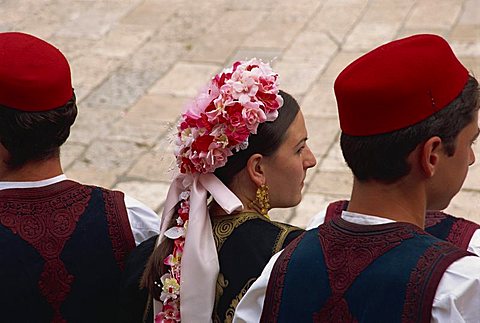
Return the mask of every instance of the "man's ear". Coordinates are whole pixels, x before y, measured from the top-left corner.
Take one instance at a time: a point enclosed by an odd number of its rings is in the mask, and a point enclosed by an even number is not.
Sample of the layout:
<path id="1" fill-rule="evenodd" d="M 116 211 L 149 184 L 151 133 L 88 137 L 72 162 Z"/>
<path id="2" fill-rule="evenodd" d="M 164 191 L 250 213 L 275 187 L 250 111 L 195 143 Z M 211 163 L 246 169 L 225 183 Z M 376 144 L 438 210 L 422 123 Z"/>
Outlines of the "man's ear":
<path id="1" fill-rule="evenodd" d="M 262 155 L 257 153 L 258 154 L 254 154 L 248 159 L 246 167 L 247 172 L 249 176 L 253 183 L 258 187 L 266 182 L 265 176 L 265 172 L 263 164 L 264 160 L 265 161 L 263 156 Z"/>
<path id="2" fill-rule="evenodd" d="M 443 147 L 443 143 L 440 137 L 436 136 L 430 138 L 424 142 L 421 148 L 420 160 L 422 169 L 426 177 L 429 178 L 433 176 L 437 170 L 440 161 L 445 155 Z"/>

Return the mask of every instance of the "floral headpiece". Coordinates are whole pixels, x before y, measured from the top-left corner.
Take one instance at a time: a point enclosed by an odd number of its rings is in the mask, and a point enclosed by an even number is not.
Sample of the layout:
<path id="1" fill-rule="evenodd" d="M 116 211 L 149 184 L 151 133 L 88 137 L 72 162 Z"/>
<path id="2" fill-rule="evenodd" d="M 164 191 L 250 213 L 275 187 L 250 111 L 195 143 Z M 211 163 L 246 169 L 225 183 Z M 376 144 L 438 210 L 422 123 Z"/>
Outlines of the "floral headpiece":
<path id="1" fill-rule="evenodd" d="M 182 115 L 178 128 L 178 134 L 175 141 L 177 164 L 181 172 L 188 175 L 211 173 L 216 169 L 225 165 L 228 157 L 234 152 L 248 148 L 248 138 L 250 134 L 257 134 L 258 124 L 268 121 L 274 121 L 278 115 L 278 110 L 283 104 L 283 98 L 279 95 L 278 76 L 268 64 L 254 58 L 248 61 L 236 61 L 231 68 L 225 69 L 213 78 L 205 89 L 199 94 Z M 181 262 L 189 219 L 190 205 L 190 189 L 188 186 L 180 195 L 175 226 L 165 231 L 164 235 L 175 242 L 172 253 L 164 259 L 164 264 L 170 268 L 156 284 L 162 291 L 160 298 L 164 308 L 155 316 L 155 322 L 180 322 L 180 298 Z"/>
<path id="2" fill-rule="evenodd" d="M 279 75 L 272 71 L 271 66 L 255 58 L 248 61 L 236 61 L 231 68 L 225 69 L 211 80 L 206 89 L 198 95 L 194 101 L 188 106 L 178 126 L 177 149 L 176 153 L 178 165 L 182 173 L 209 173 L 226 164 L 228 156 L 232 155 L 234 150 L 238 151 L 247 148 L 249 134 L 256 134 L 258 125 L 267 121 L 274 121 L 278 115 L 278 109 L 284 104 L 279 92 L 277 79 Z"/>

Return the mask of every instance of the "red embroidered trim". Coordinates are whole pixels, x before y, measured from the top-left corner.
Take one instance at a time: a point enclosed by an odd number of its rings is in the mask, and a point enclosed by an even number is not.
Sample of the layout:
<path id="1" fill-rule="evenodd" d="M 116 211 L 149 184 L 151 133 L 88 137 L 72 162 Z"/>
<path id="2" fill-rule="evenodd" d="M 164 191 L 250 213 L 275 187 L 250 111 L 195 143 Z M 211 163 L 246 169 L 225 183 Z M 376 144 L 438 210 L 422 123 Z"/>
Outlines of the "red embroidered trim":
<path id="1" fill-rule="evenodd" d="M 348 205 L 349 201 L 345 200 L 341 200 L 334 202 L 330 203 L 327 209 L 325 217 L 325 223 L 335 218 L 337 218 L 341 216 L 342 211 L 346 209 Z"/>
<path id="2" fill-rule="evenodd" d="M 441 222 L 445 219 L 447 218 L 447 214 L 444 213 L 439 211 L 427 211 L 426 213 L 425 224 L 425 228 L 431 227 Z"/>
<path id="3" fill-rule="evenodd" d="M 326 304 L 322 308 L 319 312 L 313 314 L 313 323 L 331 322 L 354 323 L 358 322 L 351 314 L 349 310 L 348 304 L 343 297 L 344 296 L 336 295 L 327 300 Z"/>
<path id="4" fill-rule="evenodd" d="M 377 226 L 377 231 L 371 231 L 371 225 L 367 228 L 347 222 L 339 218 L 319 227 L 318 234 L 323 251 L 332 293 L 331 297 L 327 300 L 326 305 L 319 312 L 314 313 L 314 317 L 318 322 L 322 321 L 347 322 L 355 322 L 344 298 L 344 294 L 361 272 L 377 258 L 389 250 L 399 245 L 403 240 L 411 238 L 415 229 L 409 225 L 389 224 Z M 361 235 L 357 235 L 346 232 L 350 228 L 361 230 L 370 230 Z"/>
<path id="5" fill-rule="evenodd" d="M 471 239 L 476 230 L 480 229 L 480 225 L 465 219 L 461 218 L 456 218 L 454 223 L 452 227 L 446 240 L 450 242 L 458 247 L 462 249 L 467 250 Z"/>
<path id="6" fill-rule="evenodd" d="M 281 301 L 284 285 L 284 281 L 286 273 L 286 270 L 292 254 L 301 240 L 303 239 L 305 232 L 304 232 L 292 241 L 284 250 L 276 261 L 272 270 L 268 284 L 261 318 L 260 323 L 276 322 L 278 318 Z"/>
<path id="7" fill-rule="evenodd" d="M 105 210 L 108 227 L 109 236 L 112 243 L 112 249 L 117 263 L 122 271 L 124 268 L 124 262 L 127 254 L 135 247 L 135 243 L 124 201 L 124 193 L 117 191 L 112 191 L 101 188 L 102 190 L 103 198 L 105 202 Z"/>
<path id="8" fill-rule="evenodd" d="M 448 242 L 442 241 L 438 241 L 426 250 L 426 252 L 420 258 L 415 268 L 411 273 L 406 292 L 404 307 L 402 315 L 402 322 L 406 323 L 415 322 L 431 322 L 431 311 L 436 290 L 441 279 L 445 271 L 450 264 L 462 257 L 469 255 L 473 255 L 455 246 Z"/>
<path id="9" fill-rule="evenodd" d="M 453 217 L 453 216 L 440 211 L 427 211 L 425 219 L 425 228 L 430 228 L 440 223 L 449 217 L 453 218 L 453 224 L 448 233 L 446 240 L 451 243 L 462 249 L 467 250 L 471 239 L 476 230 L 480 229 L 480 225 L 466 219 Z M 343 200 L 330 203 L 327 209 L 325 217 L 325 222 L 331 221 L 332 219 L 341 217 L 341 212 L 346 209 L 349 201 Z"/>
<path id="10" fill-rule="evenodd" d="M 36 249 L 45 261 L 45 264 L 38 283 L 41 292 L 54 310 L 54 316 L 52 322 L 67 322 L 61 317 L 60 307 L 69 293 L 74 277 L 68 273 L 60 256 L 66 242 L 74 231 L 79 218 L 84 212 L 90 199 L 92 188 L 70 181 L 65 181 L 42 188 L 20 189 L 8 189 L 0 192 L 0 223 L 22 238 Z"/>

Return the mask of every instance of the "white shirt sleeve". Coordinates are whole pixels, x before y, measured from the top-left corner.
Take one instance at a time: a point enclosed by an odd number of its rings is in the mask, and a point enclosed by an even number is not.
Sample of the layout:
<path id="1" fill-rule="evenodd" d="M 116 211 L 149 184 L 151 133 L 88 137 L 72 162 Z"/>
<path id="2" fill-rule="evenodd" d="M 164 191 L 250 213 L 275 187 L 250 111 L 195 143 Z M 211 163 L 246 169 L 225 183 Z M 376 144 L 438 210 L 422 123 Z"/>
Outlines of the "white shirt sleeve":
<path id="1" fill-rule="evenodd" d="M 480 230 L 477 229 L 472 236 L 472 237 L 469 243 L 468 249 L 467 249 L 468 251 L 480 256 Z"/>
<path id="2" fill-rule="evenodd" d="M 456 261 L 449 266 L 440 281 L 434 298 L 432 310 L 432 322 L 461 322 L 476 323 L 480 322 L 480 257 L 466 256 Z"/>
<path id="3" fill-rule="evenodd" d="M 260 321 L 267 287 L 271 272 L 276 261 L 283 251 L 283 250 L 274 255 L 267 264 L 259 278 L 254 282 L 237 306 L 232 323 L 256 323 Z"/>
<path id="4" fill-rule="evenodd" d="M 440 281 L 434 299 L 432 309 L 432 322 L 437 323 L 443 323 L 447 322 L 458 323 L 464 322 L 469 323 L 476 323 L 480 322 L 480 257 L 467 256 L 456 261 L 449 266 Z M 274 265 L 281 252 L 273 256 L 263 271 L 261 275 L 249 289 L 246 294 L 241 300 L 236 309 L 233 323 L 255 323 L 260 321 L 267 287 L 269 278 Z"/>
<path id="5" fill-rule="evenodd" d="M 124 197 L 125 204 L 127 211 L 128 217 L 136 245 L 138 245 L 142 242 L 155 235 L 159 234 L 160 226 L 160 219 L 158 215 L 152 210 L 136 199 L 132 198 L 125 194 Z"/>
<path id="6" fill-rule="evenodd" d="M 324 223 L 328 204 L 326 208 L 325 206 L 321 211 L 314 215 L 307 227 L 307 230 L 317 227 L 322 224 Z"/>

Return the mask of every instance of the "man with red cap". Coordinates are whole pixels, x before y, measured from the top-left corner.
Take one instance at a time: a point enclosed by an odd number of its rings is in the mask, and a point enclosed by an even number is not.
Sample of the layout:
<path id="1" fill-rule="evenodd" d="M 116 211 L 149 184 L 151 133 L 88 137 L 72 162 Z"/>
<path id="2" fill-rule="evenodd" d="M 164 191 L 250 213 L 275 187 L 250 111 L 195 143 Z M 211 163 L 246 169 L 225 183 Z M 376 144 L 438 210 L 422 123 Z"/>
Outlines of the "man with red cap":
<path id="1" fill-rule="evenodd" d="M 341 215 L 307 232 L 295 240 L 282 252 L 273 257 L 258 280 L 253 285 L 237 307 L 234 322 L 477 322 L 480 318 L 480 258 L 453 244 L 435 237 L 424 231 L 426 209 L 439 210 L 446 208 L 463 183 L 469 167 L 476 160 L 471 145 L 479 135 L 478 122 L 479 94 L 478 83 L 460 63 L 445 40 L 436 35 L 416 35 L 385 44 L 357 59 L 342 71 L 334 83 L 342 133 L 340 142 L 344 157 L 354 176 L 351 198 Z"/>
<path id="2" fill-rule="evenodd" d="M 134 246 L 158 233 L 159 220 L 155 213 L 139 202 L 117 191 L 112 191 L 99 187 L 84 185 L 67 179 L 62 170 L 59 155 L 60 146 L 66 141 L 76 117 L 77 111 L 68 62 L 60 51 L 45 41 L 24 33 L 9 32 L 0 34 L 0 261 L 0 302 L 2 322 L 110 322 L 115 304 L 116 292 L 125 257 Z"/>

